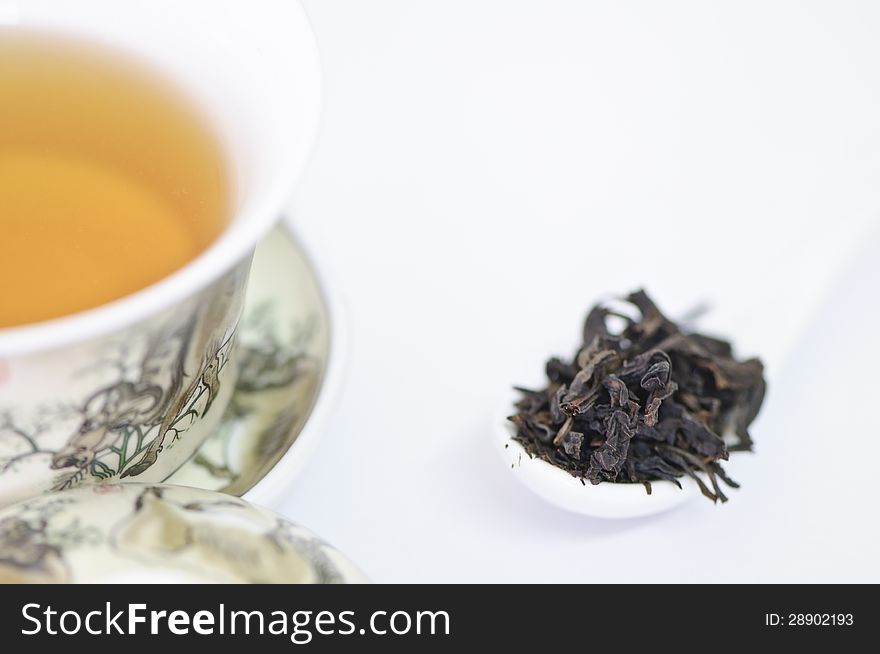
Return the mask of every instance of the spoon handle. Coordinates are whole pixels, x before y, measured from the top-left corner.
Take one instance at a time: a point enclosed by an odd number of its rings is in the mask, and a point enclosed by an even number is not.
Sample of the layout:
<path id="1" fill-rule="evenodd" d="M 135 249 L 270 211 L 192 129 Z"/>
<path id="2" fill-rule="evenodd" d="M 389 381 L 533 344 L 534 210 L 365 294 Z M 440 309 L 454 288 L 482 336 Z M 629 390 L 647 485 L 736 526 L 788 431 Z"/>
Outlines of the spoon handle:
<path id="1" fill-rule="evenodd" d="M 759 355 L 768 369 L 768 375 L 773 375 L 780 369 L 796 344 L 799 336 L 819 309 L 852 253 L 878 222 L 877 214 L 861 214 L 837 221 L 824 230 L 806 235 L 793 234 L 788 252 L 779 252 L 778 263 L 767 270 L 758 289 L 743 289 L 742 296 L 727 304 L 731 308 L 713 307 L 700 322 L 700 328 L 710 332 L 731 335 L 741 355 Z"/>

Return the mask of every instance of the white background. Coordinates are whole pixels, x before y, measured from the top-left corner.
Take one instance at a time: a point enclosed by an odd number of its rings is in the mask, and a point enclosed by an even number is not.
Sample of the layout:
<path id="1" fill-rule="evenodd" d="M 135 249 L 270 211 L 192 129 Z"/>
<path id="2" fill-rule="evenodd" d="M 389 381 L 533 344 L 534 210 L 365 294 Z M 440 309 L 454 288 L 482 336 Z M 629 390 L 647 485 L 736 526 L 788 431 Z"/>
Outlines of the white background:
<path id="1" fill-rule="evenodd" d="M 321 139 L 294 202 L 295 224 L 349 306 L 351 346 L 347 377 L 324 439 L 306 471 L 294 481 L 281 510 L 347 552 L 376 582 L 579 581 L 879 581 L 878 355 L 863 334 L 878 331 L 880 220 L 880 4 L 868 2 L 371 1 L 311 0 L 304 3 L 314 23 L 324 62 L 326 106 Z M 644 285 L 673 317 L 704 300 L 730 321 L 718 327 L 769 362 L 770 394 L 753 430 L 758 452 L 733 458 L 727 469 L 743 486 L 721 507 L 700 498 L 668 514 L 626 522 L 589 519 L 552 509 L 517 484 L 490 446 L 490 430 L 512 383 L 535 383 L 547 355 L 572 353 L 585 311 L 596 299 Z"/>

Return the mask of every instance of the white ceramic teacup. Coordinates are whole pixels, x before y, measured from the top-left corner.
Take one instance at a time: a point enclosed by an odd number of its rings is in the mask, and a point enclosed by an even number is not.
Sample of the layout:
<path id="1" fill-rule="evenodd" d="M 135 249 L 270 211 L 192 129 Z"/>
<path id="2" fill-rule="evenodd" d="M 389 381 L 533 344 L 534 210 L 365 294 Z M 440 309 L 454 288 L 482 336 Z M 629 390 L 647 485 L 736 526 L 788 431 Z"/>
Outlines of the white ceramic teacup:
<path id="1" fill-rule="evenodd" d="M 220 418 L 235 380 L 235 332 L 254 246 L 276 221 L 310 149 L 317 127 L 320 105 L 320 78 L 317 52 L 309 24 L 299 4 L 288 0 L 128 0 L 78 0 L 75 4 L 64 0 L 0 1 L 0 24 L 51 30 L 112 45 L 143 57 L 189 93 L 214 125 L 227 151 L 234 188 L 233 216 L 226 230 L 209 248 L 183 268 L 152 286 L 107 305 L 47 322 L 0 330 L 0 506 L 49 490 L 101 480 L 122 478 L 146 482 L 162 481 L 188 459 Z"/>

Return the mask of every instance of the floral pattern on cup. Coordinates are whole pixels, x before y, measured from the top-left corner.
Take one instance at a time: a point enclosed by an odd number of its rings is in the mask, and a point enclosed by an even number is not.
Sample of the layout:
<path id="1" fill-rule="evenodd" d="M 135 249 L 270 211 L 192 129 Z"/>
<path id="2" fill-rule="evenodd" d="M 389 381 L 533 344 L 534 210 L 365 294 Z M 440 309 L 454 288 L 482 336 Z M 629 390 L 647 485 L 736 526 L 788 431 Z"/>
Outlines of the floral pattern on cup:
<path id="1" fill-rule="evenodd" d="M 310 417 L 324 382 L 330 347 L 330 328 L 328 310 L 315 271 L 302 250 L 286 228 L 278 228 L 261 243 L 255 255 L 243 315 L 238 330 L 238 374 L 232 398 L 219 425 L 199 449 L 195 456 L 169 479 L 171 483 L 216 490 L 240 496 L 253 489 L 284 456 L 298 456 L 292 449 Z"/>
<path id="2" fill-rule="evenodd" d="M 235 349 L 235 328 L 240 317 L 250 261 L 243 262 L 198 295 L 155 318 L 85 344 L 9 359 L 6 382 L 0 395 L 0 506 L 53 489 L 64 489 L 84 483 L 126 478 L 160 482 L 186 461 L 216 425 L 230 397 L 236 374 Z"/>

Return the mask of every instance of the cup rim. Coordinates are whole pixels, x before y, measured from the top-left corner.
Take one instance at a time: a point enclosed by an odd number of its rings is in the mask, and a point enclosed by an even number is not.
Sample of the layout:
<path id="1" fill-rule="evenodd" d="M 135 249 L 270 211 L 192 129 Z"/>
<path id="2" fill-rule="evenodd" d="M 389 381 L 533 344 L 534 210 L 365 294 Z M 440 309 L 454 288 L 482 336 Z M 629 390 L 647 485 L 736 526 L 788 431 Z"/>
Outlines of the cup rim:
<path id="1" fill-rule="evenodd" d="M 302 96 L 302 125 L 297 129 L 302 138 L 300 147 L 290 146 L 264 191 L 234 216 L 230 224 L 213 243 L 182 267 L 152 284 L 132 293 L 102 305 L 41 322 L 0 328 L 0 358 L 24 355 L 40 351 L 47 351 L 82 342 L 125 328 L 158 314 L 202 290 L 252 253 L 257 244 L 281 218 L 296 180 L 313 150 L 319 128 L 322 104 L 321 64 L 315 35 L 304 9 L 297 3 L 297 20 L 291 23 L 291 42 L 296 44 L 296 83 Z"/>

